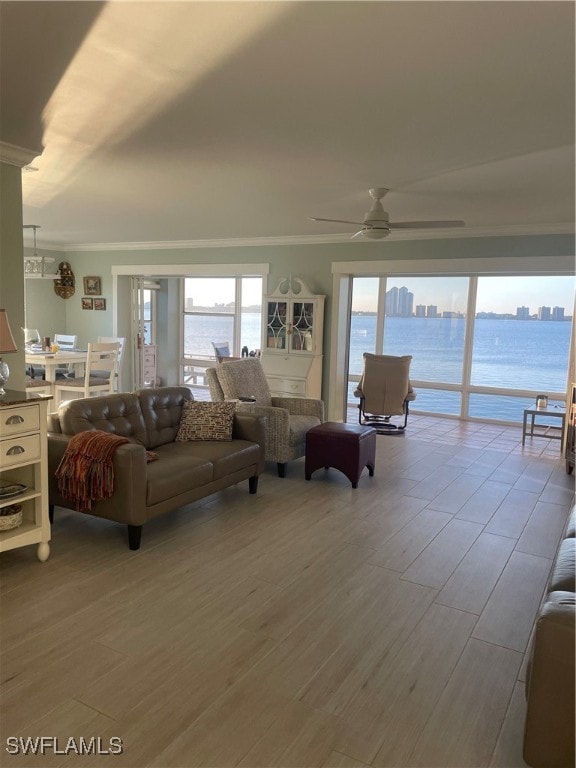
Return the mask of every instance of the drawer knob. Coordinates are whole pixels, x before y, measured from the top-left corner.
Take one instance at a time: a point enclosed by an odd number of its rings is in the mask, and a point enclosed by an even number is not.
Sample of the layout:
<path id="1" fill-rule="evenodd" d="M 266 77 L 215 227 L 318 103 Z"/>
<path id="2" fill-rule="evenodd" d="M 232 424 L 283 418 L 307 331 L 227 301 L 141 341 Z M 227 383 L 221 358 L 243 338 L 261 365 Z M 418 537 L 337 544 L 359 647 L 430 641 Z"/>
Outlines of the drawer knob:
<path id="1" fill-rule="evenodd" d="M 24 447 L 23 447 L 19 445 L 14 445 L 16 446 L 12 446 L 7 452 L 7 455 L 16 455 L 24 453 L 25 451 Z"/>
<path id="2" fill-rule="evenodd" d="M 11 416 L 5 421 L 6 425 L 10 425 L 19 424 L 24 422 L 24 418 L 20 415 L 16 414 Z"/>

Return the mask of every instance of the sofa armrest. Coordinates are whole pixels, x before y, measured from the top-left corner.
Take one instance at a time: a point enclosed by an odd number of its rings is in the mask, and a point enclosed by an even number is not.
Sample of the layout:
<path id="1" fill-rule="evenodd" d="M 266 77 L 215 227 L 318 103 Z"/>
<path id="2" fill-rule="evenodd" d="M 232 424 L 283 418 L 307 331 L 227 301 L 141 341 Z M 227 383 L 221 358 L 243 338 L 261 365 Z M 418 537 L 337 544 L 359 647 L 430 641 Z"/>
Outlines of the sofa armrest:
<path id="1" fill-rule="evenodd" d="M 146 522 L 146 467 L 147 461 L 146 450 L 142 445 L 134 443 L 121 444 L 115 451 L 113 457 L 114 491 L 111 498 L 94 503 L 90 514 L 119 522 L 138 526 Z M 49 504 L 74 509 L 74 502 L 64 499 L 60 493 L 55 475 L 58 466 L 63 456 L 71 436 L 62 434 L 49 434 L 48 442 Z"/>
<path id="2" fill-rule="evenodd" d="M 276 407 L 287 409 L 291 415 L 295 415 L 316 416 L 322 423 L 324 420 L 324 404 L 322 400 L 310 398 L 282 397 L 273 396 L 272 399 L 272 405 Z"/>
<path id="3" fill-rule="evenodd" d="M 235 439 L 241 439 L 257 443 L 264 447 L 265 437 L 266 417 L 247 413 L 242 413 L 237 411 L 234 416 L 232 437 Z"/>
<path id="4" fill-rule="evenodd" d="M 549 594 L 537 618 L 531 650 L 526 684 L 527 704 L 524 739 L 524 758 L 529 766 L 563 766 L 574 765 L 574 729 L 575 707 L 574 673 L 575 669 L 574 655 L 576 600 L 574 593 L 557 591 Z"/>

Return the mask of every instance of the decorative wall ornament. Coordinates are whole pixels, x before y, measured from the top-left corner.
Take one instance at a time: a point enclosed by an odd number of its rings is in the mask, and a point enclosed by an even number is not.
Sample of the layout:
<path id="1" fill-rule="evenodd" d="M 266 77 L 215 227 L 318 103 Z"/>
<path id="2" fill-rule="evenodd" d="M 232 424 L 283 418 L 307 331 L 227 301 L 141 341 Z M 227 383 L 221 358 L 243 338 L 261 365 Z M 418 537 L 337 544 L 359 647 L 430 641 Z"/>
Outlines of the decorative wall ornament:
<path id="1" fill-rule="evenodd" d="M 57 276 L 54 282 L 54 289 L 56 294 L 60 297 L 64 299 L 70 298 L 75 292 L 75 277 L 69 262 L 63 261 L 58 265 Z"/>

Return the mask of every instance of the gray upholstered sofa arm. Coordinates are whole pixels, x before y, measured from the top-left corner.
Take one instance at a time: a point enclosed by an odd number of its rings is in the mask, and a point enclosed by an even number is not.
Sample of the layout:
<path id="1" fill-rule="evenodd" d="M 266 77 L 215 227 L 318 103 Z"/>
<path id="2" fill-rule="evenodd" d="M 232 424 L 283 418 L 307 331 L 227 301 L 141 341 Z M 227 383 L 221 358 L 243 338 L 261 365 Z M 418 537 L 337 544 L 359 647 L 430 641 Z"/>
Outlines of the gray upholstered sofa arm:
<path id="1" fill-rule="evenodd" d="M 319 418 L 322 423 L 324 420 L 324 401 L 311 398 L 281 397 L 277 396 L 272 396 L 272 403 L 273 406 L 287 409 L 291 415 L 298 415 L 313 416 Z"/>

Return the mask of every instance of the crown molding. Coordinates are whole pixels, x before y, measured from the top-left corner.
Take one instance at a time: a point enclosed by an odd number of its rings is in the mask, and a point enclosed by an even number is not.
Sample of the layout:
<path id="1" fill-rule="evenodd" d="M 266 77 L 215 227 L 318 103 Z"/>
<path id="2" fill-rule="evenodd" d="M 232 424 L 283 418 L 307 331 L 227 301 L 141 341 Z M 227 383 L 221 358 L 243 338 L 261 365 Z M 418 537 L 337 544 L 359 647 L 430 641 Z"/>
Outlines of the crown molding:
<path id="1" fill-rule="evenodd" d="M 12 165 L 22 168 L 25 166 L 30 164 L 33 159 L 41 154 L 43 150 L 26 148 L 15 145 L 2 141 L 0 141 L 0 161 Z"/>
<path id="2" fill-rule="evenodd" d="M 505 225 L 494 227 L 476 227 L 452 229 L 414 230 L 397 230 L 381 240 L 351 240 L 352 232 L 342 234 L 241 238 L 230 238 L 178 241 L 75 243 L 37 243 L 42 249 L 63 252 L 134 251 L 165 250 L 185 250 L 215 248 L 231 248 L 269 246 L 289 246 L 346 243 L 351 246 L 389 242 L 448 239 L 464 239 L 484 237 L 570 235 L 575 234 L 575 224 L 571 222 L 536 225 Z M 24 240 L 25 245 L 29 244 L 29 240 Z"/>

